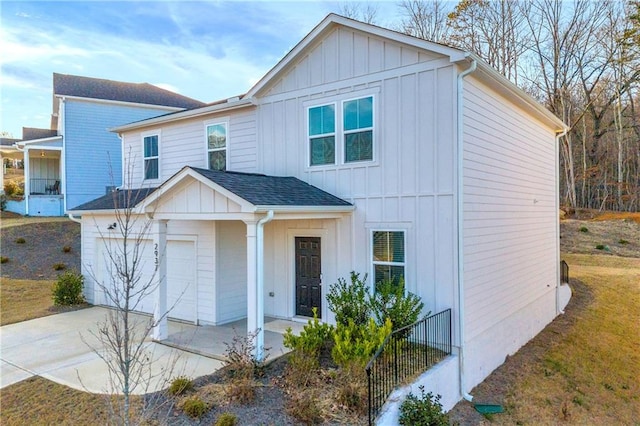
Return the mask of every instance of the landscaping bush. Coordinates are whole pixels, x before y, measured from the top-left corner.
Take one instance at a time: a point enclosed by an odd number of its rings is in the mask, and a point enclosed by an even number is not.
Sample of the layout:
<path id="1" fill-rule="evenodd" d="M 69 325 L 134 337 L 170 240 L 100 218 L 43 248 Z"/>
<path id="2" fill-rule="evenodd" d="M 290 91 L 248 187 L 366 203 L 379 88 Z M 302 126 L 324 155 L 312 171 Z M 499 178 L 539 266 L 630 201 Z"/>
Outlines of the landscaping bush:
<path id="1" fill-rule="evenodd" d="M 20 184 L 14 181 L 10 180 L 4 183 L 4 193 L 5 193 L 7 197 L 19 197 L 23 195 L 24 195 L 24 191 Z"/>
<path id="2" fill-rule="evenodd" d="M 15 240 L 15 242 L 18 244 L 25 244 L 26 242 L 26 240 L 24 238 L 20 237 Z"/>
<path id="3" fill-rule="evenodd" d="M 236 415 L 228 412 L 226 412 L 221 414 L 218 418 L 215 423 L 215 426 L 235 426 L 238 424 L 238 420 Z"/>
<path id="4" fill-rule="evenodd" d="M 72 271 L 67 271 L 60 275 L 56 283 L 54 284 L 52 292 L 54 305 L 58 306 L 61 305 L 75 305 L 85 302 L 82 293 L 84 277 L 80 274 Z"/>
<path id="5" fill-rule="evenodd" d="M 322 411 L 318 403 L 318 398 L 312 390 L 308 392 L 304 392 L 293 394 L 287 404 L 286 409 L 287 413 L 304 424 L 309 425 L 314 425 L 322 423 L 323 421 Z"/>
<path id="6" fill-rule="evenodd" d="M 333 337 L 334 327 L 328 324 L 320 322 L 317 313 L 317 308 L 313 308 L 313 319 L 308 320 L 308 323 L 304 326 L 302 331 L 299 336 L 294 335 L 290 327 L 285 332 L 283 342 L 284 346 L 295 351 L 299 351 L 312 356 L 318 356 L 322 348 L 327 346 Z"/>
<path id="7" fill-rule="evenodd" d="M 0 256 L 0 263 L 2 263 L 3 264 L 8 262 L 9 260 L 9 258 L 4 256 Z"/>
<path id="8" fill-rule="evenodd" d="M 63 263 L 56 263 L 53 265 L 53 269 L 57 271 L 60 271 L 66 269 L 66 265 Z"/>
<path id="9" fill-rule="evenodd" d="M 411 393 L 407 397 L 400 407 L 400 412 L 399 423 L 403 426 L 449 426 L 449 419 L 447 414 L 443 413 L 440 401 L 441 395 L 433 396 L 432 392 L 424 393 L 424 386 L 419 386 L 421 396 L 419 397 Z"/>
<path id="10" fill-rule="evenodd" d="M 366 325 L 371 315 L 371 309 L 368 300 L 369 294 L 369 290 L 366 285 L 367 275 L 360 279 L 360 274 L 352 271 L 350 276 L 351 284 L 348 284 L 344 278 L 339 278 L 337 283 L 332 284 L 327 295 L 328 306 L 335 315 L 337 325 L 347 326 L 350 320 L 354 322 L 357 326 Z"/>
<path id="11" fill-rule="evenodd" d="M 181 395 L 193 389 L 193 383 L 188 377 L 184 376 L 179 376 L 172 381 L 168 391 L 171 395 Z"/>
<path id="12" fill-rule="evenodd" d="M 366 326 L 358 326 L 351 320 L 348 326 L 338 326 L 334 335 L 334 346 L 332 350 L 332 357 L 335 363 L 344 368 L 354 363 L 363 368 L 393 329 L 391 321 L 388 318 L 382 326 L 377 325 L 375 321 L 370 318 Z"/>
<path id="13" fill-rule="evenodd" d="M 7 202 L 7 198 L 5 194 L 3 193 L 1 194 L 0 195 L 0 211 L 5 211 Z"/>
<path id="14" fill-rule="evenodd" d="M 580 227 L 579 231 L 583 233 L 587 233 L 589 232 L 587 227 L 583 226 L 581 227 Z"/>
<path id="15" fill-rule="evenodd" d="M 225 394 L 230 401 L 239 402 L 244 404 L 248 404 L 254 401 L 258 384 L 252 376 L 235 376 L 229 379 L 225 387 Z"/>
<path id="16" fill-rule="evenodd" d="M 295 351 L 289 355 L 287 366 L 284 375 L 285 380 L 288 386 L 295 388 L 299 388 L 303 389 L 308 387 L 318 376 L 318 371 L 320 367 L 319 360 L 317 356 L 310 355 L 299 351 Z"/>
<path id="17" fill-rule="evenodd" d="M 375 294 L 370 298 L 371 308 L 379 325 L 384 324 L 387 319 L 391 321 L 393 330 L 397 330 L 406 326 L 413 324 L 417 321 L 424 306 L 424 302 L 421 302 L 420 297 L 410 292 L 405 293 L 405 285 L 403 277 L 395 281 L 391 279 L 386 279 L 377 283 Z"/>
<path id="18" fill-rule="evenodd" d="M 268 357 L 268 352 L 270 348 L 263 348 L 264 355 L 262 361 L 258 361 L 254 356 L 255 344 L 257 332 L 241 335 L 237 334 L 234 329 L 234 336 L 231 343 L 224 342 L 225 350 L 226 364 L 231 376 L 248 377 L 253 377 L 261 374 L 263 370 L 265 361 Z"/>
<path id="19" fill-rule="evenodd" d="M 182 407 L 185 414 L 192 418 L 197 419 L 203 416 L 207 412 L 209 408 L 207 404 L 198 397 L 195 396 L 184 400 Z"/>
<path id="20" fill-rule="evenodd" d="M 353 363 L 340 370 L 340 373 L 337 377 L 336 401 L 350 411 L 355 412 L 361 415 L 365 414 L 368 407 L 367 379 L 365 371 L 360 364 Z"/>
<path id="21" fill-rule="evenodd" d="M 63 246 L 62 250 L 64 253 L 68 253 L 72 250 L 70 246 Z"/>

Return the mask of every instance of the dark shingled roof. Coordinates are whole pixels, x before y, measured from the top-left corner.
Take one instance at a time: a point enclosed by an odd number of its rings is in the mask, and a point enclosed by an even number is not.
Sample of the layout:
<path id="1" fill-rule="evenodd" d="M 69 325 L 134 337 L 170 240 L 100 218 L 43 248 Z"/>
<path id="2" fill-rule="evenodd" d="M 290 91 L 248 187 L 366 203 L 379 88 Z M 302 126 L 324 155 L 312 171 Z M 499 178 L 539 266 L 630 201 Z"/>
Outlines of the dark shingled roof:
<path id="1" fill-rule="evenodd" d="M 302 181 L 294 177 L 279 177 L 248 173 L 233 172 L 227 171 L 223 172 L 190 167 L 191 169 L 215 183 L 230 191 L 254 205 L 259 206 L 351 206 L 350 203 Z"/>
<path id="2" fill-rule="evenodd" d="M 113 210 L 116 208 L 134 207 L 150 194 L 154 192 L 157 188 L 140 188 L 142 189 L 121 190 L 115 191 L 83 204 L 68 210 L 75 211 L 86 211 L 109 210 Z"/>
<path id="3" fill-rule="evenodd" d="M 130 83 L 79 76 L 53 73 L 53 90 L 55 95 L 71 96 L 145 104 L 174 107 L 187 109 L 200 107 L 206 105 L 204 103 L 158 87 L 147 83 Z"/>
<path id="4" fill-rule="evenodd" d="M 57 136 L 57 130 L 37 128 L 23 127 L 22 130 L 22 139 L 26 141 L 31 140 L 47 138 Z"/>

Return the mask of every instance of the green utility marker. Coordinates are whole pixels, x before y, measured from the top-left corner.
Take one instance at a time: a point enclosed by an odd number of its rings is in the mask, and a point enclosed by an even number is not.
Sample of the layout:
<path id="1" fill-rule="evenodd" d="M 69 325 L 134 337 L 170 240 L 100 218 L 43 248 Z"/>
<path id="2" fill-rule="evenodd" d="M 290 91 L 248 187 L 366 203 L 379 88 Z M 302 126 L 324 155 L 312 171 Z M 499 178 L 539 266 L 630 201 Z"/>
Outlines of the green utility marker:
<path id="1" fill-rule="evenodd" d="M 496 414 L 504 412 L 504 408 L 500 405 L 484 404 L 474 404 L 475 409 L 480 413 L 483 414 Z"/>

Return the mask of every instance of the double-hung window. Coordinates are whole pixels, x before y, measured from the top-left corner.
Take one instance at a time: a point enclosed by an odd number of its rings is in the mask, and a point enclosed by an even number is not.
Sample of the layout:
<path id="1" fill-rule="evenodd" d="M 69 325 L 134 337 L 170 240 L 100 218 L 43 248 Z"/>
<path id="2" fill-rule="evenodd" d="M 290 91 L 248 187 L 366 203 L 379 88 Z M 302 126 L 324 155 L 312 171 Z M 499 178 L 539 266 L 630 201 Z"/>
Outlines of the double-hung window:
<path id="1" fill-rule="evenodd" d="M 225 171 L 227 166 L 227 123 L 217 123 L 206 126 L 207 144 L 207 148 L 208 168 L 212 170 Z"/>
<path id="2" fill-rule="evenodd" d="M 374 284 L 384 280 L 390 280 L 397 284 L 401 278 L 405 276 L 405 231 L 372 231 L 372 238 Z"/>
<path id="3" fill-rule="evenodd" d="M 331 164 L 335 164 L 335 140 L 336 136 L 335 115 L 335 104 L 313 107 L 308 109 L 308 117 L 310 161 L 311 166 Z"/>
<path id="4" fill-rule="evenodd" d="M 144 179 L 149 180 L 158 179 L 159 175 L 159 134 L 144 136 L 143 140 L 144 158 Z"/>
<path id="5" fill-rule="evenodd" d="M 361 98 L 323 105 L 308 108 L 309 166 L 316 166 L 336 164 L 341 157 L 343 163 L 373 160 L 374 118 L 374 96 L 369 96 Z M 336 144 L 337 141 L 343 142 Z"/>
<path id="6" fill-rule="evenodd" d="M 344 153 L 344 162 L 368 161 L 373 159 L 373 97 L 360 98 L 362 99 L 351 100 L 343 102 Z"/>

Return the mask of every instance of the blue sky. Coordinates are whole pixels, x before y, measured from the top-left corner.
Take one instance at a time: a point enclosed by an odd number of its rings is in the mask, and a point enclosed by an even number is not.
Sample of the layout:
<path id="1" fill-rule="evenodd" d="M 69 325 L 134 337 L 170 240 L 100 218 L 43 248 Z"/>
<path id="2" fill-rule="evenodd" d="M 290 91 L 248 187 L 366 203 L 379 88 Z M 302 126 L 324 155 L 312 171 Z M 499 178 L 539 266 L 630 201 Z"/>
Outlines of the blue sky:
<path id="1" fill-rule="evenodd" d="M 22 126 L 48 128 L 51 114 L 53 72 L 139 83 L 148 82 L 206 102 L 243 94 L 317 24 L 329 13 L 340 11 L 341 3 L 325 1 L 178 1 L 88 1 L 80 2 L 58 1 L 13 2 L 1 0 L 0 5 L 0 129 L 20 138 Z M 379 24 L 394 20 L 398 9 L 394 1 L 380 1 L 377 5 Z"/>

